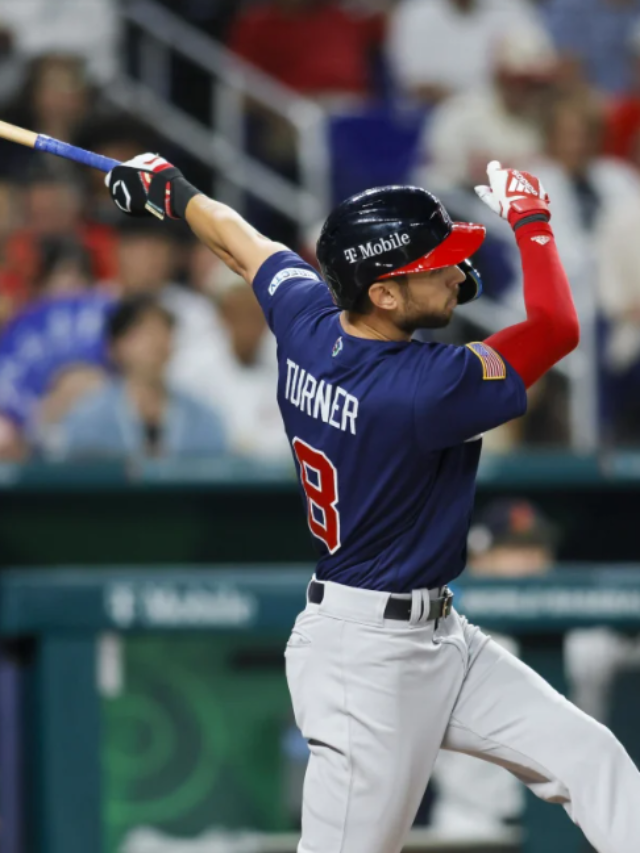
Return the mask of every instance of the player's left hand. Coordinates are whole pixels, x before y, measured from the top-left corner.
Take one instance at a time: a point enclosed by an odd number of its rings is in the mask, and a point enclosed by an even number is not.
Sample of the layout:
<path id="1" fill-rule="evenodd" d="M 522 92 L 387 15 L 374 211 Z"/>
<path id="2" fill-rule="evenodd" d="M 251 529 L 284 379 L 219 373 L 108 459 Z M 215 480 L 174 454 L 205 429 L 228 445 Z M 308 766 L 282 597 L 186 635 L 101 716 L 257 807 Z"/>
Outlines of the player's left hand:
<path id="1" fill-rule="evenodd" d="M 498 161 L 491 161 L 486 168 L 490 186 L 481 185 L 475 187 L 475 191 L 482 201 L 486 204 L 497 214 L 508 221 L 514 229 L 522 219 L 535 216 L 549 220 L 551 216 L 549 205 L 550 199 L 539 179 L 527 172 L 502 167 Z"/>
<path id="2" fill-rule="evenodd" d="M 138 217 L 151 214 L 162 220 L 166 217 L 174 219 L 183 218 L 188 201 L 199 192 L 187 182 L 180 170 L 157 154 L 148 153 L 137 156 L 114 168 L 104 179 L 115 205 L 127 215 Z"/>

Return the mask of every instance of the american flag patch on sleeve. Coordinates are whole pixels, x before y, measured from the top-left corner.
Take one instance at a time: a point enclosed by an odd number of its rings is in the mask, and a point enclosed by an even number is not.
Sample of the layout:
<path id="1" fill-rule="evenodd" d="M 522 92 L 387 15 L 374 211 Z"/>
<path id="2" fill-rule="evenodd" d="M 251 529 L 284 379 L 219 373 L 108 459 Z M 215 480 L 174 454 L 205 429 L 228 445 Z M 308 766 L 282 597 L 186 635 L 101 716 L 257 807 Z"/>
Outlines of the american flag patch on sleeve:
<path id="1" fill-rule="evenodd" d="M 503 360 L 491 347 L 479 342 L 474 342 L 466 345 L 477 357 L 481 362 L 483 369 L 483 379 L 487 380 L 506 379 L 506 366 Z"/>

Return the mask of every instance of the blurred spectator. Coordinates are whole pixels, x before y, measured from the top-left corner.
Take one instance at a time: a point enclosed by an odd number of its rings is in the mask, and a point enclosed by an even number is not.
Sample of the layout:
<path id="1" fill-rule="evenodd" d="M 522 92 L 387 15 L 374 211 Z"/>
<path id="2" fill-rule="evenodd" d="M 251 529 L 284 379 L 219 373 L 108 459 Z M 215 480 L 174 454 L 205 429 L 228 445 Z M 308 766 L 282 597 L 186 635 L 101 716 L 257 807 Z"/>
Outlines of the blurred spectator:
<path id="1" fill-rule="evenodd" d="M 225 419 L 234 452 L 266 461 L 291 461 L 291 455 L 277 403 L 277 363 L 275 339 L 268 329 L 261 309 L 250 286 L 242 279 L 227 270 L 225 276 L 218 276 L 214 297 L 224 330 L 225 352 L 218 369 L 218 381 L 211 387 L 212 399 Z"/>
<path id="2" fill-rule="evenodd" d="M 371 56 L 382 41 L 382 22 L 379 16 L 350 12 L 334 0 L 268 0 L 268 2 L 247 8 L 240 12 L 230 32 L 229 48 L 267 74 L 293 89 L 313 97 L 363 96 L 371 92 Z"/>
<path id="3" fill-rule="evenodd" d="M 13 104 L 8 106 L 5 118 L 10 122 L 77 145 L 79 133 L 97 105 L 95 95 L 90 91 L 84 60 L 75 54 L 52 53 L 39 56 L 31 61 L 22 89 L 17 95 Z M 1 156 L 0 167 L 2 173 L 14 177 L 23 174 L 35 164 L 71 178 L 78 168 L 66 160 L 49 155 L 35 154 L 29 149 L 2 140 L 0 147 Z"/>
<path id="4" fill-rule="evenodd" d="M 558 532 L 554 526 L 533 504 L 523 499 L 497 499 L 477 514 L 468 536 L 469 570 L 472 575 L 499 577 L 524 577 L 546 574 L 555 564 Z"/>
<path id="5" fill-rule="evenodd" d="M 18 459 L 27 456 L 30 444 L 40 443 L 39 406 L 48 393 L 53 389 L 63 373 L 88 366 L 100 374 L 106 370 L 107 360 L 103 340 L 104 322 L 112 301 L 108 295 L 94 291 L 52 296 L 45 292 L 43 297 L 26 308 L 9 323 L 0 336 L 0 459 Z M 68 381 L 62 394 L 67 401 L 72 395 L 69 385 L 76 389 L 82 382 Z M 52 284 L 60 284 L 59 268 L 51 278 Z M 67 266 L 65 289 L 69 287 Z"/>
<path id="6" fill-rule="evenodd" d="M 197 292 L 211 298 L 215 297 L 218 281 L 228 279 L 229 275 L 228 269 L 224 264 L 204 243 L 197 241 L 190 248 L 187 260 L 188 274 L 188 280 L 191 288 Z"/>
<path id="7" fill-rule="evenodd" d="M 483 86 L 489 83 L 492 75 L 494 46 L 505 31 L 523 30 L 540 26 L 538 15 L 529 3 L 520 0 L 400 0 L 391 16 L 388 44 L 388 56 L 398 82 L 406 92 L 427 103 L 435 103 L 452 94 Z"/>
<path id="8" fill-rule="evenodd" d="M 600 226 L 624 200 L 635 197 L 640 191 L 640 181 L 633 170 L 616 160 L 599 156 L 602 136 L 602 110 L 597 102 L 578 99 L 560 99 L 550 107 L 545 126 L 545 156 L 535 165 L 535 169 L 552 201 L 554 232 L 562 259 L 573 288 L 578 306 L 592 295 L 597 233 Z"/>
<path id="9" fill-rule="evenodd" d="M 32 433 L 29 437 L 31 443 L 38 452 L 53 458 L 60 454 L 60 425 L 69 413 L 76 407 L 80 400 L 98 391 L 108 381 L 109 373 L 105 367 L 88 364 L 71 364 L 62 369 L 51 378 L 45 394 L 38 403 L 34 419 L 34 425 Z"/>
<path id="10" fill-rule="evenodd" d="M 13 33 L 0 14 L 0 106 L 5 107 L 13 98 L 23 82 L 26 62 L 22 53 L 16 47 L 16 40 Z"/>
<path id="11" fill-rule="evenodd" d="M 615 443 L 637 445 L 640 441 L 640 239 L 640 194 L 614 206 L 602 223 L 598 248 L 597 290 L 600 309 L 606 325 L 604 351 L 604 411 L 606 436 Z"/>
<path id="12" fill-rule="evenodd" d="M 4 262 L 0 271 L 0 297 L 9 301 L 15 310 L 37 294 L 37 283 L 41 278 L 46 243 L 57 243 L 61 240 L 73 240 L 89 255 L 92 279 L 96 280 L 113 277 L 116 270 L 115 256 L 116 236 L 111 228 L 86 220 L 82 217 L 83 197 L 81 187 L 56 175 L 43 170 L 34 174 L 29 181 L 23 196 L 25 226 L 17 229 L 8 236 L 4 248 Z"/>
<path id="13" fill-rule="evenodd" d="M 549 28 L 559 50 L 569 65 L 578 65 L 591 84 L 604 92 L 623 94 L 631 84 L 629 56 L 630 52 L 629 33 L 637 22 L 640 11 L 640 0 L 547 0 L 543 8 Z"/>
<path id="14" fill-rule="evenodd" d="M 439 190 L 460 186 L 469 188 L 486 181 L 486 164 L 493 159 L 524 168 L 542 148 L 542 135 L 540 131 L 541 110 L 554 72 L 555 52 L 546 32 L 539 27 L 530 26 L 525 29 L 509 31 L 497 40 L 493 54 L 492 77 L 487 86 L 455 95 L 435 109 L 426 126 L 422 147 L 427 164 L 421 184 Z"/>
<path id="15" fill-rule="evenodd" d="M 14 32 L 18 49 L 29 56 L 35 56 L 52 50 L 76 53 L 87 60 L 93 76 L 102 81 L 111 78 L 117 67 L 118 9 L 113 0 L 26 0 L 0 0 L 0 21 Z"/>
<path id="16" fill-rule="evenodd" d="M 632 30 L 628 41 L 629 49 L 629 84 L 625 91 L 612 98 L 606 108 L 606 122 L 603 153 L 629 160 L 640 170 L 640 19 Z"/>
<path id="17" fill-rule="evenodd" d="M 178 284 L 174 280 L 181 254 L 174 229 L 151 219 L 127 220 L 122 219 L 117 257 L 120 272 L 114 281 L 105 283 L 111 290 L 124 296 L 146 293 L 157 296 L 175 318 L 174 345 L 168 375 L 171 386 L 204 402 L 211 399 L 218 382 L 223 380 L 220 374 L 224 350 L 222 329 L 214 308 L 205 296 Z"/>
<path id="18" fill-rule="evenodd" d="M 170 389 L 167 384 L 167 369 L 171 354 L 173 338 L 173 318 L 155 297 L 142 294 L 125 299 L 115 307 L 108 320 L 106 334 L 110 355 L 120 377 L 80 402 L 61 424 L 60 456 L 203 456 L 220 454 L 225 448 L 224 433 L 220 421 L 214 411 L 187 396 Z"/>

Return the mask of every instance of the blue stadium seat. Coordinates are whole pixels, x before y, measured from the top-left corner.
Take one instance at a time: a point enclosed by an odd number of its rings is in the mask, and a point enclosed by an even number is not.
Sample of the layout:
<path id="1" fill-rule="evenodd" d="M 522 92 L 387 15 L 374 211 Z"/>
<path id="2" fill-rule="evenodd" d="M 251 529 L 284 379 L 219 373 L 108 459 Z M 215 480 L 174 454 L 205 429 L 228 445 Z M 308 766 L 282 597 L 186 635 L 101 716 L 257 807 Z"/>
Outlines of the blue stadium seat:
<path id="1" fill-rule="evenodd" d="M 353 194 L 371 187 L 408 182 L 417 158 L 420 138 L 429 114 L 428 110 L 412 108 L 395 109 L 384 105 L 378 106 L 355 113 L 335 115 L 330 122 L 329 133 L 332 169 L 332 196 L 334 204 Z"/>

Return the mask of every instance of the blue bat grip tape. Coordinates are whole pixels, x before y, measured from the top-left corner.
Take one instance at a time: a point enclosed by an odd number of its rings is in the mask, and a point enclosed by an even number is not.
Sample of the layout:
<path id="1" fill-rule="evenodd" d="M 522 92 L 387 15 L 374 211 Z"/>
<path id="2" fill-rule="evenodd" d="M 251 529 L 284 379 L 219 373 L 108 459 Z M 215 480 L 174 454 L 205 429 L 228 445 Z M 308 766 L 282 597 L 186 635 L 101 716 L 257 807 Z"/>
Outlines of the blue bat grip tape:
<path id="1" fill-rule="evenodd" d="M 47 152 L 66 159 L 69 159 L 104 172 L 110 172 L 115 166 L 119 165 L 119 161 L 97 154 L 44 135 L 38 135 L 35 145 L 36 150 Z"/>

